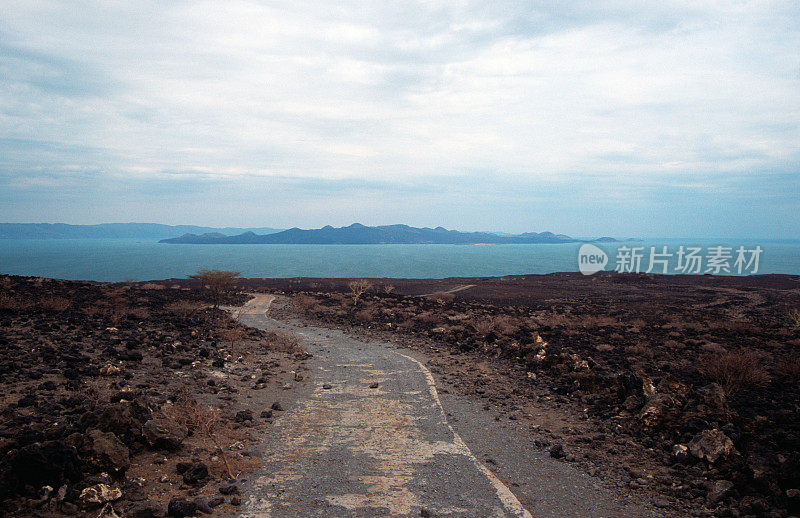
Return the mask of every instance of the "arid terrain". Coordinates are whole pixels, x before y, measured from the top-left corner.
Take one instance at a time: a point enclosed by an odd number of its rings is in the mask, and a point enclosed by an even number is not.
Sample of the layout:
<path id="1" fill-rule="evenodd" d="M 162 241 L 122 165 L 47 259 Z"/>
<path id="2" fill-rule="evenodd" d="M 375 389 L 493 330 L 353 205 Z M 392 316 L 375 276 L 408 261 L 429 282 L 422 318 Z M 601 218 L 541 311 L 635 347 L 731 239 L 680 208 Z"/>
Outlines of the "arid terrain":
<path id="1" fill-rule="evenodd" d="M 296 337 L 259 331 L 237 324 L 226 311 L 212 308 L 204 289 L 173 287 L 164 283 L 116 284 L 83 283 L 36 278 L 0 277 L 0 381 L 0 516 L 187 516 L 204 513 L 220 516 L 234 514 L 242 500 L 238 484 L 260 461 L 251 447 L 281 408 L 283 389 L 302 381 L 306 354 Z M 231 296 L 222 302 L 241 305 L 245 296 Z"/>
<path id="2" fill-rule="evenodd" d="M 495 420 L 524 423 L 540 449 L 614 487 L 641 495 L 668 516 L 791 516 L 800 514 L 800 313 L 799 276 L 714 277 L 622 275 L 610 273 L 586 277 L 577 274 L 433 280 L 383 279 L 244 279 L 220 302 L 234 307 L 248 300 L 244 292 L 267 292 L 278 296 L 269 312 L 273 318 L 307 322 L 412 348 L 430 368 L 442 393 L 476 399 Z M 247 475 L 259 466 L 258 439 L 282 411 L 282 394 L 305 381 L 308 354 L 296 335 L 246 328 L 212 304 L 207 291 L 191 280 L 106 284 L 0 276 L 0 380 L 0 514 L 15 516 L 185 516 L 204 513 L 234 515 L 245 496 Z"/>
<path id="3" fill-rule="evenodd" d="M 450 390 L 483 400 L 497 419 L 527 420 L 542 449 L 613 484 L 647 494 L 667 515 L 784 516 L 800 514 L 800 386 L 800 279 L 796 276 L 714 277 L 627 275 L 610 273 L 586 277 L 579 274 L 432 280 L 375 279 L 360 283 L 345 279 L 247 280 L 247 289 L 290 294 L 290 301 L 272 312 L 391 341 L 422 350 L 438 379 Z"/>

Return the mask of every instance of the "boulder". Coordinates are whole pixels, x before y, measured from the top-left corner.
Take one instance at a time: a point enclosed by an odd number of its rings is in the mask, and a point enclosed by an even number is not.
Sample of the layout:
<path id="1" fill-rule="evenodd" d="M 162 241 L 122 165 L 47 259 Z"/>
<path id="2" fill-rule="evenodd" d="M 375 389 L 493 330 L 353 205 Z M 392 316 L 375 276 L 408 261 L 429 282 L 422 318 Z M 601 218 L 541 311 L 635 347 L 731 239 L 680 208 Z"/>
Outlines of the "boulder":
<path id="1" fill-rule="evenodd" d="M 192 464 L 183 474 L 183 481 L 189 485 L 196 485 L 209 477 L 208 467 L 203 462 L 198 462 Z"/>
<path id="2" fill-rule="evenodd" d="M 648 433 L 657 429 L 670 420 L 673 412 L 677 405 L 677 401 L 673 396 L 666 394 L 657 394 L 649 399 L 637 416 L 638 423 L 643 432 Z"/>
<path id="3" fill-rule="evenodd" d="M 85 506 L 90 506 L 101 505 L 118 500 L 122 497 L 122 492 L 119 488 L 110 486 L 106 484 L 97 484 L 84 488 L 79 497 L 80 502 Z"/>
<path id="4" fill-rule="evenodd" d="M 736 451 L 733 442 L 723 432 L 718 429 L 714 429 L 704 431 L 694 437 L 690 442 L 688 446 L 690 452 L 695 458 L 704 459 L 711 463 L 715 463 L 719 460 L 727 457 Z"/>
<path id="5" fill-rule="evenodd" d="M 148 421 L 142 426 L 142 433 L 149 444 L 153 447 L 175 450 L 179 448 L 189 432 L 186 427 L 172 420 L 165 418 L 156 418 Z"/>
<path id="6" fill-rule="evenodd" d="M 707 495 L 707 500 L 712 504 L 716 504 L 730 494 L 733 489 L 734 485 L 731 481 L 725 480 L 717 480 L 712 483 Z"/>
<path id="7" fill-rule="evenodd" d="M 196 502 L 174 498 L 168 503 L 167 516 L 179 518 L 194 516 L 198 511 Z"/>
<path id="8" fill-rule="evenodd" d="M 114 433 L 108 432 L 101 432 L 99 429 L 89 430 L 88 435 L 92 442 L 91 448 L 93 456 L 101 466 L 120 471 L 126 471 L 130 465 L 130 455 L 129 450 Z"/>

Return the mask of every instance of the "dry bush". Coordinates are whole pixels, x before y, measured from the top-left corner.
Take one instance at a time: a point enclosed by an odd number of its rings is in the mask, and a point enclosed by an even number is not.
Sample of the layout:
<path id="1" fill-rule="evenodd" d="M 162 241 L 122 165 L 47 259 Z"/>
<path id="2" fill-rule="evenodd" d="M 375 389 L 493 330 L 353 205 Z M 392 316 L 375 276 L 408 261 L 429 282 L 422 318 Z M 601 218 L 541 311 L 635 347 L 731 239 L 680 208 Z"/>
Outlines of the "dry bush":
<path id="1" fill-rule="evenodd" d="M 363 294 L 373 286 L 365 279 L 360 279 L 358 280 L 351 281 L 348 285 L 350 292 L 353 297 L 353 306 L 357 305 L 358 301 L 363 295 Z"/>
<path id="2" fill-rule="evenodd" d="M 12 296 L 4 294 L 0 294 L 0 310 L 15 311 L 24 311 L 28 309 L 31 305 L 31 304 L 17 297 Z"/>
<path id="3" fill-rule="evenodd" d="M 479 319 L 472 322 L 471 324 L 477 333 L 485 338 L 494 331 L 494 321 L 490 319 Z"/>
<path id="4" fill-rule="evenodd" d="M 370 308 L 359 311 L 354 315 L 357 320 L 364 322 L 372 322 L 377 318 L 377 313 L 373 308 Z"/>
<path id="5" fill-rule="evenodd" d="M 794 328 L 800 328 L 800 309 L 794 309 L 788 312 L 790 313 L 788 314 L 790 322 Z"/>
<path id="6" fill-rule="evenodd" d="M 216 333 L 223 342 L 228 344 L 231 348 L 238 344 L 245 336 L 246 334 L 245 330 L 241 326 L 235 325 L 231 327 L 225 327 L 223 323 L 217 330 Z"/>
<path id="7" fill-rule="evenodd" d="M 442 291 L 441 291 L 430 294 L 428 297 L 433 300 L 441 304 L 449 303 L 455 300 L 456 296 L 455 294 Z"/>
<path id="8" fill-rule="evenodd" d="M 762 356 L 753 351 L 741 349 L 742 350 L 720 354 L 708 354 L 701 357 L 699 361 L 699 369 L 702 374 L 711 380 L 720 384 L 728 395 L 733 395 L 748 388 L 762 386 L 769 382 L 768 374 L 762 365 Z"/>
<path id="9" fill-rule="evenodd" d="M 303 344 L 300 336 L 295 333 L 285 332 L 278 330 L 271 330 L 266 333 L 267 347 L 272 350 L 288 353 L 307 353 L 307 350 Z"/>
<path id="10" fill-rule="evenodd" d="M 412 318 L 417 322 L 425 324 L 434 325 L 442 323 L 442 317 L 438 314 L 430 311 L 426 311 Z"/>
<path id="11" fill-rule="evenodd" d="M 199 281 L 201 285 L 208 289 L 212 299 L 215 308 L 217 308 L 223 297 L 227 292 L 235 287 L 238 278 L 242 273 L 237 271 L 209 270 L 202 269 L 196 273 L 188 276 L 188 277 Z"/>
<path id="12" fill-rule="evenodd" d="M 141 307 L 136 307 L 128 310 L 127 312 L 128 316 L 132 317 L 139 320 L 143 320 L 149 318 L 151 312 L 147 308 Z"/>
<path id="13" fill-rule="evenodd" d="M 165 286 L 160 284 L 152 283 L 146 283 L 140 286 L 140 288 L 144 290 L 164 290 Z"/>
<path id="14" fill-rule="evenodd" d="M 494 330 L 499 334 L 508 336 L 512 336 L 518 332 L 520 328 L 517 320 L 513 317 L 506 315 L 502 315 L 494 318 L 493 323 Z"/>
<path id="15" fill-rule="evenodd" d="M 395 286 L 391 285 L 385 285 L 384 287 L 384 291 L 386 294 L 390 294 L 391 293 L 395 290 Z"/>
<path id="16" fill-rule="evenodd" d="M 0 290 L 6 291 L 11 289 L 12 285 L 12 282 L 10 278 L 6 277 L 2 277 L 1 279 L 0 277 Z"/>
<path id="17" fill-rule="evenodd" d="M 315 298 L 304 294 L 300 294 L 293 297 L 291 302 L 293 307 L 297 310 L 304 312 L 309 312 L 312 310 L 317 308 L 319 304 Z"/>
<path id="18" fill-rule="evenodd" d="M 190 431 L 200 437 L 206 442 L 211 444 L 223 460 L 227 476 L 231 479 L 236 478 L 231 461 L 226 453 L 226 443 L 230 446 L 234 433 L 227 420 L 222 419 L 222 413 L 220 408 L 200 404 L 189 396 L 183 395 L 172 404 L 162 408 L 162 413 L 167 417 L 185 426 Z"/>
<path id="19" fill-rule="evenodd" d="M 632 356 L 649 357 L 653 357 L 654 353 L 652 347 L 645 343 L 641 342 L 637 342 L 636 344 L 627 346 L 624 349 L 626 353 Z"/>
<path id="20" fill-rule="evenodd" d="M 61 312 L 69 308 L 71 304 L 71 300 L 61 297 L 49 297 L 39 301 L 38 305 L 42 310 L 50 312 Z"/>
<path id="21" fill-rule="evenodd" d="M 166 305 L 164 309 L 182 318 L 190 318 L 203 308 L 203 304 L 196 302 L 184 300 L 179 300 Z"/>
<path id="22" fill-rule="evenodd" d="M 777 374 L 791 382 L 795 382 L 800 381 L 800 355 L 795 355 L 795 356 L 786 360 L 787 361 L 780 362 L 776 368 Z"/>

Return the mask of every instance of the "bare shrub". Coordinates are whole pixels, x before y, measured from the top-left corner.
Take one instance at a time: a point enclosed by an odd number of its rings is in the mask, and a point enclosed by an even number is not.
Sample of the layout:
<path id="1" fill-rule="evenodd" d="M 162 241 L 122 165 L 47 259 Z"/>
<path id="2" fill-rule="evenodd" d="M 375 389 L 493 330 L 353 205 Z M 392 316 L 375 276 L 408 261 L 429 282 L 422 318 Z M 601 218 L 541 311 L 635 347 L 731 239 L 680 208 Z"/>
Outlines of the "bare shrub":
<path id="1" fill-rule="evenodd" d="M 494 321 L 490 319 L 477 319 L 471 323 L 472 326 L 475 330 L 480 336 L 486 337 L 494 331 Z"/>
<path id="2" fill-rule="evenodd" d="M 395 286 L 391 285 L 385 285 L 383 289 L 386 294 L 390 294 L 391 293 L 395 290 Z"/>
<path id="3" fill-rule="evenodd" d="M 201 285 L 208 289 L 215 309 L 219 304 L 226 292 L 232 289 L 236 284 L 237 277 L 241 276 L 241 272 L 235 271 L 211 270 L 201 269 L 196 273 L 188 276 L 188 277 L 199 281 Z"/>
<path id="4" fill-rule="evenodd" d="M 166 305 L 164 309 L 182 318 L 190 318 L 203 308 L 203 304 L 196 302 L 185 300 L 179 300 Z"/>
<path id="5" fill-rule="evenodd" d="M 427 311 L 417 315 L 413 319 L 417 322 L 430 325 L 436 325 L 442 323 L 442 318 L 439 314 L 429 311 Z"/>
<path id="6" fill-rule="evenodd" d="M 377 315 L 376 310 L 369 308 L 357 312 L 355 315 L 356 319 L 363 322 L 371 322 L 375 320 Z"/>
<path id="7" fill-rule="evenodd" d="M 150 312 L 147 308 L 141 307 L 136 307 L 134 308 L 130 308 L 127 313 L 128 316 L 138 320 L 144 320 L 150 317 Z"/>
<path id="8" fill-rule="evenodd" d="M 168 418 L 181 424 L 207 442 L 212 444 L 217 453 L 223 461 L 227 475 L 231 480 L 236 478 L 229 459 L 226 454 L 224 444 L 229 441 L 234 432 L 227 421 L 222 419 L 222 411 L 218 408 L 200 404 L 189 396 L 181 396 L 173 404 L 163 408 L 162 413 Z"/>
<path id="9" fill-rule="evenodd" d="M 31 304 L 25 301 L 20 298 L 9 295 L 4 294 L 0 294 L 0 310 L 15 311 L 24 311 L 28 309 Z"/>
<path id="10" fill-rule="evenodd" d="M 501 315 L 493 319 L 493 329 L 499 334 L 509 336 L 516 334 L 520 329 L 518 321 L 513 317 L 506 315 Z"/>
<path id="11" fill-rule="evenodd" d="M 144 290 L 164 290 L 165 286 L 160 284 L 152 283 L 146 283 L 140 286 L 140 288 Z"/>
<path id="12" fill-rule="evenodd" d="M 357 305 L 358 301 L 363 295 L 363 294 L 373 286 L 365 279 L 360 279 L 358 280 L 351 281 L 348 285 L 351 294 L 353 298 L 353 306 Z"/>
<path id="13" fill-rule="evenodd" d="M 0 278 L 0 290 L 6 291 L 11 289 L 12 285 L 12 280 L 8 277 L 4 277 Z"/>
<path id="14" fill-rule="evenodd" d="M 50 298 L 43 299 L 37 304 L 42 310 L 50 312 L 61 312 L 67 309 L 71 306 L 71 300 L 61 297 L 48 297 Z"/>
<path id="15" fill-rule="evenodd" d="M 267 346 L 269 349 L 287 353 L 307 353 L 307 350 L 303 344 L 300 336 L 295 333 L 285 332 L 278 330 L 271 330 L 266 333 Z"/>
<path id="16" fill-rule="evenodd" d="M 788 314 L 790 322 L 793 326 L 795 328 L 800 328 L 800 309 L 794 309 L 788 312 L 790 313 Z"/>
<path id="17" fill-rule="evenodd" d="M 734 395 L 748 388 L 762 386 L 769 382 L 769 377 L 762 365 L 762 356 L 752 351 L 742 349 L 737 351 L 720 354 L 710 354 L 702 356 L 699 361 L 699 369 L 702 374 L 711 380 L 720 384 L 728 395 Z"/>
<path id="18" fill-rule="evenodd" d="M 430 294 L 429 298 L 439 303 L 440 304 L 444 304 L 449 303 L 455 300 L 455 294 L 448 292 L 440 291 Z"/>
<path id="19" fill-rule="evenodd" d="M 800 381 L 800 355 L 795 355 L 795 356 L 786 360 L 787 361 L 780 362 L 776 368 L 777 374 L 791 382 L 795 382 Z"/>
<path id="20" fill-rule="evenodd" d="M 313 297 L 304 294 L 300 294 L 293 297 L 291 302 L 293 307 L 298 310 L 304 312 L 309 312 L 314 309 L 318 306 L 317 300 Z"/>

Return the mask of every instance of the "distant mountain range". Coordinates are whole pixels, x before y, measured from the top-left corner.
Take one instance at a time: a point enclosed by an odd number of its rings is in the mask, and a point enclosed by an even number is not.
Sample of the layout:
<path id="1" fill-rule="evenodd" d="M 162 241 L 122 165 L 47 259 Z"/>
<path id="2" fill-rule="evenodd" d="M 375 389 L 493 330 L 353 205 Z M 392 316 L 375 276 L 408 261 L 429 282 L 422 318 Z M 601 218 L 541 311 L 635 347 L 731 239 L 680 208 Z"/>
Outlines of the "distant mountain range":
<path id="1" fill-rule="evenodd" d="M 89 238 L 102 239 L 129 238 L 154 239 L 161 239 L 179 236 L 188 233 L 200 234 L 214 232 L 220 235 L 233 235 L 248 232 L 263 234 L 278 232 L 281 230 L 264 227 L 260 228 L 240 228 L 232 227 L 220 228 L 185 225 L 179 225 L 175 226 L 149 223 L 112 223 L 92 225 L 73 225 L 58 223 L 0 223 L 0 239 L 85 239 Z"/>
<path id="2" fill-rule="evenodd" d="M 319 229 L 305 230 L 294 228 L 266 235 L 260 235 L 251 231 L 237 235 L 229 236 L 216 232 L 199 235 L 188 233 L 180 237 L 163 239 L 159 242 L 175 244 L 507 244 L 576 242 L 571 237 L 548 232 L 511 235 L 500 235 L 488 232 L 461 232 L 440 227 L 432 228 L 418 228 L 405 225 L 367 226 L 354 222 L 351 226 L 335 228 L 329 225 Z"/>

